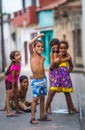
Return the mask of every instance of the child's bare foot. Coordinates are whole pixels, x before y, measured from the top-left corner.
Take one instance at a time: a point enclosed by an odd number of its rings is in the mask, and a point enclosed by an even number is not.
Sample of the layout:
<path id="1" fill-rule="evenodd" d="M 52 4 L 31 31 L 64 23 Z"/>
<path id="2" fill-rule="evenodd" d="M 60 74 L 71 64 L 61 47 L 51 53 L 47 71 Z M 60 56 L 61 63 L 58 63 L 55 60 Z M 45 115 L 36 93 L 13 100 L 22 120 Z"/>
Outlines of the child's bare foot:
<path id="1" fill-rule="evenodd" d="M 13 117 L 18 115 L 13 113 L 11 113 L 11 112 L 6 115 L 8 117 Z"/>
<path id="2" fill-rule="evenodd" d="M 75 108 L 73 108 L 73 110 L 75 113 L 79 113 L 81 111 L 79 109 Z"/>

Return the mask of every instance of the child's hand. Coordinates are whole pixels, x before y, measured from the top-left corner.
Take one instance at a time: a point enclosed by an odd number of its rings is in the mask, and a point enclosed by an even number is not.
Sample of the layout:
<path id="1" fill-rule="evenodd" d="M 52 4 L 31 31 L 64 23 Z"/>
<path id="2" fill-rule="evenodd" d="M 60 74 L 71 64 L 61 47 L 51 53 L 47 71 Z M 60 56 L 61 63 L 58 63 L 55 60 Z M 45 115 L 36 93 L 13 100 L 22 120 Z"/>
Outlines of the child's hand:
<path id="1" fill-rule="evenodd" d="M 38 36 L 43 37 L 46 35 L 43 33 L 42 33 Z"/>
<path id="2" fill-rule="evenodd" d="M 62 54 L 60 54 L 58 56 L 60 60 L 62 58 Z"/>
<path id="3" fill-rule="evenodd" d="M 57 57 L 54 61 L 54 62 L 59 63 L 62 61 L 58 58 Z"/>
<path id="4" fill-rule="evenodd" d="M 15 96 L 14 95 L 13 90 L 10 90 L 9 95 L 11 97 Z"/>

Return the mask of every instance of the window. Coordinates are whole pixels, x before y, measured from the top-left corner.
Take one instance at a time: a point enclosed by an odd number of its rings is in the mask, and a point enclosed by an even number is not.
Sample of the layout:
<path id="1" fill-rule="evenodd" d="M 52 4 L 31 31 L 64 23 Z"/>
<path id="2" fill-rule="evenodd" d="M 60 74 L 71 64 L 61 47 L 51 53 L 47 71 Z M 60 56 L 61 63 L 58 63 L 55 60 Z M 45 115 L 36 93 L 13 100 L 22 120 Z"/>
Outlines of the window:
<path id="1" fill-rule="evenodd" d="M 73 37 L 74 45 L 74 49 L 75 51 L 74 50 L 75 56 L 82 57 L 82 50 L 81 37 L 81 31 L 82 30 L 78 29 L 74 31 L 73 32 Z"/>
<path id="2" fill-rule="evenodd" d="M 31 33 L 31 39 L 32 39 L 37 36 L 37 32 L 33 32 L 35 33 Z"/>
<path id="3" fill-rule="evenodd" d="M 33 6 L 36 6 L 36 0 L 32 0 L 31 3 L 32 1 L 31 5 Z"/>

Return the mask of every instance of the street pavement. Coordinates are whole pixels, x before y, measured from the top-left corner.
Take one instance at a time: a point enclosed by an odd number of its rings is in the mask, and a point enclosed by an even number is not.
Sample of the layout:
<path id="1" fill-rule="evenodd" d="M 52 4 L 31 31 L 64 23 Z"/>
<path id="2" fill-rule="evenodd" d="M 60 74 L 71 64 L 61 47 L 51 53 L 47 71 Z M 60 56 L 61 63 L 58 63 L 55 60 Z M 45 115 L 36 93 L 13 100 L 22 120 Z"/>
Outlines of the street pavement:
<path id="1" fill-rule="evenodd" d="M 74 103 L 77 108 L 80 108 L 80 113 L 75 114 L 73 115 L 69 115 L 67 111 L 67 108 L 65 98 L 63 93 L 56 93 L 56 94 L 53 100 L 52 105 L 52 114 L 49 115 L 49 117 L 53 120 L 51 121 L 44 122 L 46 121 L 39 122 L 39 124 L 38 125 L 34 125 L 30 124 L 30 121 L 31 113 L 29 113 L 21 114 L 16 117 L 6 117 L 6 112 L 4 111 L 0 111 L 0 130 L 73 130 L 71 129 L 78 130 L 85 130 L 85 96 L 85 75 L 81 73 L 72 73 L 71 76 L 73 83 L 74 89 L 74 93 L 71 94 Z M 0 81 L 0 107 L 3 107 L 5 102 L 5 88 L 4 79 Z M 29 83 L 29 89 L 27 95 L 27 100 L 31 101 L 32 99 L 32 95 L 31 86 Z M 21 74 L 26 74 L 29 78 L 32 73 L 25 67 L 22 71 Z M 39 116 L 39 104 L 36 109 L 36 117 L 38 120 Z M 46 75 L 48 78 L 48 73 L 46 70 Z M 48 81 L 48 90 L 49 88 L 49 79 Z M 30 83 L 30 78 L 29 81 Z"/>

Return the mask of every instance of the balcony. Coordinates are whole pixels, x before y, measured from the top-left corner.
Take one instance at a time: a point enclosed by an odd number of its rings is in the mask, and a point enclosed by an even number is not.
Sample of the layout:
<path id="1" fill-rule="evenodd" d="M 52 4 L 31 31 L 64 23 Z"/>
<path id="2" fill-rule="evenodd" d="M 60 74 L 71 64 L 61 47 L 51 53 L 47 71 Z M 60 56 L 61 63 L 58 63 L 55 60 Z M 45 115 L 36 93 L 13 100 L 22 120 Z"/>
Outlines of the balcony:
<path id="1" fill-rule="evenodd" d="M 15 11 L 13 20 L 14 26 L 21 27 L 25 25 L 26 23 L 26 26 L 32 24 L 37 24 L 38 22 L 38 16 L 36 10 L 36 6 L 31 6 L 29 7 L 24 9 L 16 12 Z"/>

